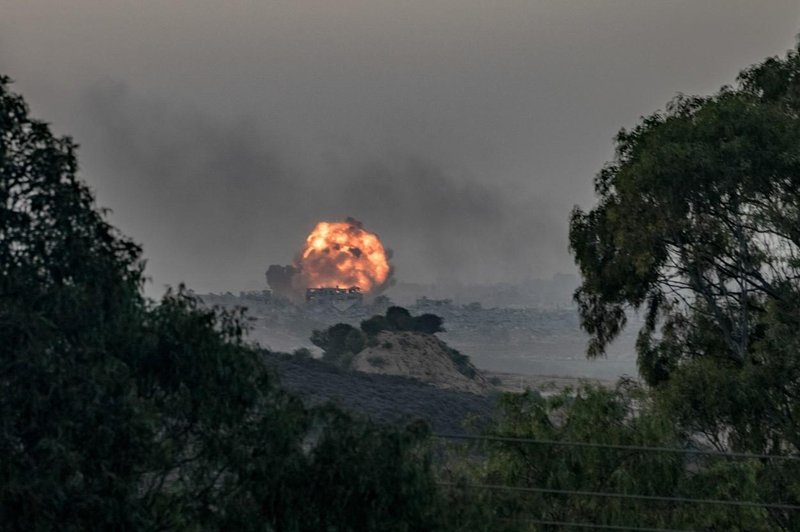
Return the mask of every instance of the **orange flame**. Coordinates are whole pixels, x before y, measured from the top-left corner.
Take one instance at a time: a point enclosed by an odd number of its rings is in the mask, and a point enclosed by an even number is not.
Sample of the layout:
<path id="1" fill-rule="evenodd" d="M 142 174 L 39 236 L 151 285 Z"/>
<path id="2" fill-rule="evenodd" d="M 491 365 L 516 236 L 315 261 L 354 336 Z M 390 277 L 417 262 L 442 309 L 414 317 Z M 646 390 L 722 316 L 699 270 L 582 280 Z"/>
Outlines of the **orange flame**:
<path id="1" fill-rule="evenodd" d="M 298 257 L 298 264 L 305 287 L 358 287 L 364 292 L 369 293 L 383 286 L 391 274 L 387 253 L 377 235 L 364 229 L 361 223 L 349 217 L 345 222 L 319 222 L 307 238 L 305 247 Z"/>

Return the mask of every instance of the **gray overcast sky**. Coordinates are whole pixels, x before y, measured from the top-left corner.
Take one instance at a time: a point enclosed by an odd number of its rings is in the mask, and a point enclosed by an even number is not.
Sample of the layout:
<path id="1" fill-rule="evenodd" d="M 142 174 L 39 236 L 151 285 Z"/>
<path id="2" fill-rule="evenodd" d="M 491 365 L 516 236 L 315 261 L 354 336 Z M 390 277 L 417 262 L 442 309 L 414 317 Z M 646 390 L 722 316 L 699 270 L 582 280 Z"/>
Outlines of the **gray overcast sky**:
<path id="1" fill-rule="evenodd" d="M 591 205 L 591 179 L 612 153 L 614 132 L 662 106 L 677 93 L 708 93 L 733 80 L 741 68 L 792 47 L 800 20 L 800 4 L 795 0 L 561 0 L 543 1 L 403 0 L 149 1 L 69 0 L 1 0 L 0 5 L 0 71 L 12 77 L 39 116 L 81 143 L 82 172 L 122 230 L 144 244 L 155 293 L 182 280 L 199 291 L 261 287 L 268 263 L 289 263 L 308 231 L 321 219 L 359 218 L 394 251 L 398 280 L 414 281 L 453 280 L 484 283 L 546 276 L 573 269 L 566 242 L 568 215 L 574 204 Z"/>

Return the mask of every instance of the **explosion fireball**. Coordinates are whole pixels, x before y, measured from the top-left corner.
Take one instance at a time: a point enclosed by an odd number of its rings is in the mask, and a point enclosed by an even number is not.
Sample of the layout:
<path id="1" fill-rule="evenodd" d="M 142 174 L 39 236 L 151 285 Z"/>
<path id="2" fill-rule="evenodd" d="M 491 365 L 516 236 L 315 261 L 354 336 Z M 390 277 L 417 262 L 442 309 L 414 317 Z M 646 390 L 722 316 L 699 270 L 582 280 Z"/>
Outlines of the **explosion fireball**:
<path id="1" fill-rule="evenodd" d="M 319 222 L 306 239 L 305 245 L 296 257 L 293 265 L 284 267 L 276 265 L 270 266 L 267 275 L 268 282 L 276 292 L 290 296 L 298 297 L 308 288 L 331 287 L 357 287 L 366 294 L 376 294 L 386 287 L 392 275 L 392 267 L 389 262 L 390 252 L 386 250 L 376 234 L 364 229 L 362 223 L 352 218 L 348 218 L 342 222 Z"/>
<path id="2" fill-rule="evenodd" d="M 365 230 L 360 222 L 349 217 L 345 222 L 319 222 L 306 239 L 306 245 L 301 254 L 298 265 L 307 287 L 329 287 L 336 286 L 347 287 L 356 286 L 364 292 L 370 292 L 385 283 L 389 276 L 390 270 L 387 254 L 377 235 Z"/>

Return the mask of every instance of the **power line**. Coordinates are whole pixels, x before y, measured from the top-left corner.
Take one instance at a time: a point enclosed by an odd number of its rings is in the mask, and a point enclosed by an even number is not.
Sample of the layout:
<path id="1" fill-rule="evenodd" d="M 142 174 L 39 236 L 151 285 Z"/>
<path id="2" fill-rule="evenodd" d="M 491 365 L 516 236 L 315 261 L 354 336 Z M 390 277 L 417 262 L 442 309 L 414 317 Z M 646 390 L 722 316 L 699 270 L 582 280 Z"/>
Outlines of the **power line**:
<path id="1" fill-rule="evenodd" d="M 546 488 L 509 486 L 485 484 L 460 484 L 449 482 L 438 482 L 439 485 L 453 487 L 463 487 L 473 489 L 534 493 L 612 498 L 683 503 L 760 508 L 768 508 L 778 510 L 800 510 L 800 506 L 796 505 L 775 503 L 765 503 L 754 501 L 737 501 L 714 499 L 698 499 L 683 497 L 660 496 L 577 490 L 566 490 Z"/>
<path id="2" fill-rule="evenodd" d="M 515 518 L 500 518 L 497 520 L 504 521 L 521 522 L 551 526 L 569 527 L 595 529 L 610 530 L 622 530 L 636 532 L 695 532 L 690 530 L 645 527 L 614 525 L 608 525 L 582 522 L 573 522 L 527 518 L 513 519 Z"/>
<path id="3" fill-rule="evenodd" d="M 731 458 L 752 459 L 762 459 L 786 461 L 800 461 L 800 456 L 792 455 L 780 455 L 734 452 L 724 452 L 707 450 L 654 446 L 631 445 L 570 441 L 494 436 L 482 436 L 439 433 L 434 433 L 433 437 L 441 439 L 447 439 L 517 443 L 524 443 L 544 445 L 592 448 L 604 448 L 620 450 L 655 452 L 666 452 Z"/>

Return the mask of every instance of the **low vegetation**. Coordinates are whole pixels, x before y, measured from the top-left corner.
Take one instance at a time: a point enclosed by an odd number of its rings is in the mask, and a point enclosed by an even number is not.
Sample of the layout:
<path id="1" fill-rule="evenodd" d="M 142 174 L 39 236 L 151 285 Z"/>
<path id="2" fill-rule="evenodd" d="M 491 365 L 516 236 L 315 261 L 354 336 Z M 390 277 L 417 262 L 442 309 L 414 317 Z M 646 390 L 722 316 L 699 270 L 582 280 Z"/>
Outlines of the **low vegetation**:
<path id="1" fill-rule="evenodd" d="M 361 322 L 360 329 L 345 323 L 336 324 L 324 330 L 314 330 L 310 339 L 312 343 L 323 350 L 323 360 L 344 368 L 350 368 L 355 355 L 363 351 L 366 347 L 379 345 L 388 350 L 393 348 L 394 344 L 389 341 L 378 342 L 378 335 L 382 332 L 410 332 L 422 334 L 433 334 L 446 331 L 443 327 L 443 318 L 429 313 L 413 316 L 407 309 L 397 306 L 390 306 L 383 315 L 376 315 Z M 474 377 L 476 373 L 467 356 L 452 348 L 447 347 L 447 353 L 460 372 L 469 378 Z"/>
<path id="2" fill-rule="evenodd" d="M 436 432 L 464 434 L 468 432 L 476 433 L 481 424 L 485 425 L 495 415 L 496 397 L 440 388 L 403 376 L 351 371 L 314 359 L 299 359 L 295 356 L 271 353 L 265 355 L 267 361 L 280 376 L 281 386 L 311 406 L 332 402 L 345 410 L 368 418 L 382 424 L 397 424 L 401 426 L 414 420 L 423 420 Z"/>

